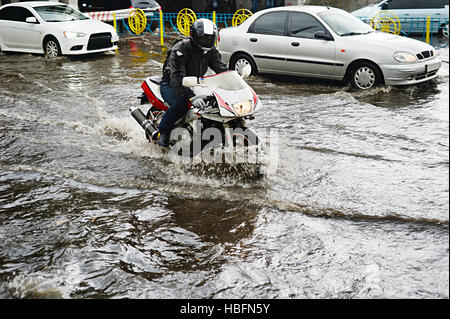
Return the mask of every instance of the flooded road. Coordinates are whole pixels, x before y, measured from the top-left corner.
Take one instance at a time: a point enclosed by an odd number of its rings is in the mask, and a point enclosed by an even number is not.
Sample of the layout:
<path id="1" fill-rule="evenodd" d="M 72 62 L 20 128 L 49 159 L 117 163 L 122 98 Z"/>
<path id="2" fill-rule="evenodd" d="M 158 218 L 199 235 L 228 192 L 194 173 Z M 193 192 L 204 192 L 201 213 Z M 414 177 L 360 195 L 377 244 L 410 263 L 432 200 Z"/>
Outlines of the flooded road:
<path id="1" fill-rule="evenodd" d="M 150 37 L 121 38 L 119 54 L 49 60 L 37 55 L 0 53 L 0 298 L 414 298 L 449 298 L 449 119 L 449 48 L 438 50 L 444 64 L 436 81 L 403 88 L 383 87 L 365 92 L 354 92 L 339 83 L 280 77 L 253 77 L 248 80 L 265 106 L 248 125 L 256 129 L 277 129 L 279 139 L 276 170 L 257 181 L 217 174 L 197 174 L 189 166 L 171 162 L 145 140 L 144 134 L 127 109 L 139 105 L 140 85 L 145 77 L 160 74 L 165 55 Z"/>

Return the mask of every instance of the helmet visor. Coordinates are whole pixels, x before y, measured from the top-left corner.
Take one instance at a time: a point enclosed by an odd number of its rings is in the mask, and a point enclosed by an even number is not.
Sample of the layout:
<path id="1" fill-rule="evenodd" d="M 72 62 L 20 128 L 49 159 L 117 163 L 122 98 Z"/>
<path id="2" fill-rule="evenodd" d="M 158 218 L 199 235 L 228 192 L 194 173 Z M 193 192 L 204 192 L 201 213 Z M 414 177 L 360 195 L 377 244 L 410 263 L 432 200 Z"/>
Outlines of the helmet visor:
<path id="1" fill-rule="evenodd" d="M 199 46 L 210 49 L 211 48 L 215 45 L 216 37 L 215 35 L 210 35 L 204 34 L 206 35 L 198 36 L 196 39 L 197 42 Z"/>

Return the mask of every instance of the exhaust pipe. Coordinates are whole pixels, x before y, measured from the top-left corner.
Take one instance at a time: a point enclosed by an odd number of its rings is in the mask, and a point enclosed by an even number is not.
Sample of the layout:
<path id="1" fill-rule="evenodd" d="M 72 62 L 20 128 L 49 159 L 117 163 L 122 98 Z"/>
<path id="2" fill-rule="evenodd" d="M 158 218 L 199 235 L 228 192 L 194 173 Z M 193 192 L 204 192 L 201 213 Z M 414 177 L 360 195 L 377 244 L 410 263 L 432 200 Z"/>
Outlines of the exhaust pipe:
<path id="1" fill-rule="evenodd" d="M 153 135 L 157 130 L 154 126 L 152 122 L 146 118 L 146 117 L 141 110 L 137 107 L 130 107 L 130 112 L 133 117 L 140 125 L 146 132 L 149 136 L 153 136 Z"/>

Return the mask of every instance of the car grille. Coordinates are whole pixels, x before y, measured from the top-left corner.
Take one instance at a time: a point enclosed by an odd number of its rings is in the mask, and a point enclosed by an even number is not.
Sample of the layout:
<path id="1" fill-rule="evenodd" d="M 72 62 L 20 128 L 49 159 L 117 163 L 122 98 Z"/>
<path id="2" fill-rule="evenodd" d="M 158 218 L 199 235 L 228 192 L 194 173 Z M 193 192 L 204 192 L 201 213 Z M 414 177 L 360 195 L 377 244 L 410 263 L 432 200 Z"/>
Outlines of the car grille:
<path id="1" fill-rule="evenodd" d="M 416 55 L 420 61 L 421 60 L 427 59 L 434 56 L 434 52 L 432 51 L 425 51 L 421 52 Z"/>
<path id="2" fill-rule="evenodd" d="M 428 73 L 424 73 L 416 75 L 414 79 L 416 80 L 420 80 L 432 77 L 439 71 L 435 70 L 437 71 L 433 71 Z"/>
<path id="3" fill-rule="evenodd" d="M 97 34 L 92 34 L 89 39 L 87 50 L 94 50 L 112 47 L 113 45 L 111 41 L 112 35 L 111 37 L 111 33 L 95 33 Z"/>

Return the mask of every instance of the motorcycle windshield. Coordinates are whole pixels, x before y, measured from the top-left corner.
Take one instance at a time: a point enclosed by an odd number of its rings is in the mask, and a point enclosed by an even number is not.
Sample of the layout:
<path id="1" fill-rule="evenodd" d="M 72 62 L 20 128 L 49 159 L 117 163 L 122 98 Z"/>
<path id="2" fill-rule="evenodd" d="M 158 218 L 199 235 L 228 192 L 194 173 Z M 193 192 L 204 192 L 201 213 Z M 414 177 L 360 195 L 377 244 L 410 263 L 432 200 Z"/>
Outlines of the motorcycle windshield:
<path id="1" fill-rule="evenodd" d="M 241 90 L 249 86 L 236 71 L 228 71 L 214 75 L 202 78 L 202 82 L 210 88 L 214 90 L 220 89 L 227 91 L 234 91 Z"/>

